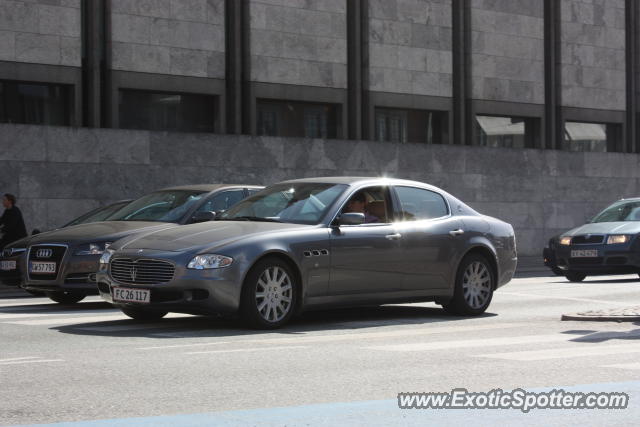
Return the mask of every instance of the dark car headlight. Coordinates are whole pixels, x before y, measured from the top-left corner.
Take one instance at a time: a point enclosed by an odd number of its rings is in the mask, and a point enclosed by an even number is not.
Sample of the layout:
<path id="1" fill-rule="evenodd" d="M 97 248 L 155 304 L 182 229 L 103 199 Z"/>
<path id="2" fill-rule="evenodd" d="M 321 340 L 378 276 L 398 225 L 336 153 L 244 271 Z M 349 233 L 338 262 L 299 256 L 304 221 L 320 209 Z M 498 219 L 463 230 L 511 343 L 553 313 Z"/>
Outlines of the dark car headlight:
<path id="1" fill-rule="evenodd" d="M 223 268 L 229 266 L 233 262 L 232 258 L 226 256 L 215 254 L 202 254 L 194 257 L 188 264 L 187 269 L 196 269 L 200 270 L 205 269 L 212 269 Z"/>
<path id="2" fill-rule="evenodd" d="M 13 257 L 11 256 L 17 255 L 26 251 L 26 248 L 19 248 L 13 247 L 15 248 L 5 248 L 1 253 L 2 257 L 8 258 L 9 257 Z"/>
<path id="3" fill-rule="evenodd" d="M 559 240 L 559 244 L 562 245 L 566 246 L 571 244 L 571 237 L 569 236 L 564 236 L 566 237 L 561 237 Z"/>
<path id="4" fill-rule="evenodd" d="M 112 242 L 101 242 L 99 243 L 90 243 L 79 246 L 75 251 L 74 255 L 102 255 Z"/>
<path id="5" fill-rule="evenodd" d="M 622 234 L 620 235 L 609 235 L 607 239 L 607 244 L 623 244 L 628 242 L 631 240 L 631 236 Z"/>

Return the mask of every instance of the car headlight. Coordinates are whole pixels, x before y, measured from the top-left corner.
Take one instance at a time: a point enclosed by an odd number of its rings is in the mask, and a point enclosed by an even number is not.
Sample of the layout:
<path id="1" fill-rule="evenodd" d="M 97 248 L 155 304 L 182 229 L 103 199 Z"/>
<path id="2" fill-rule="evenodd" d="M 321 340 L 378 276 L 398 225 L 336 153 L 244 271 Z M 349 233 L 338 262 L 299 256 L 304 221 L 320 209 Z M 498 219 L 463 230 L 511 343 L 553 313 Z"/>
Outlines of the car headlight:
<path id="1" fill-rule="evenodd" d="M 192 269 L 214 269 L 221 268 L 229 266 L 233 262 L 232 258 L 221 255 L 213 254 L 203 254 L 194 257 L 188 264 L 187 268 Z"/>
<path id="2" fill-rule="evenodd" d="M 564 236 L 566 237 L 561 237 L 559 241 L 560 245 L 570 245 L 571 243 L 571 237 L 569 236 Z"/>
<path id="3" fill-rule="evenodd" d="M 1 253 L 2 257 L 9 257 L 17 255 L 26 251 L 26 248 L 5 248 Z"/>
<path id="4" fill-rule="evenodd" d="M 99 260 L 99 264 L 102 266 L 107 266 L 110 260 L 110 259 L 115 251 L 107 248 L 103 253 Z"/>
<path id="5" fill-rule="evenodd" d="M 607 239 L 607 244 L 622 244 L 627 242 L 631 239 L 629 235 L 609 235 Z"/>
<path id="6" fill-rule="evenodd" d="M 102 242 L 100 243 L 92 243 L 81 245 L 76 251 L 73 255 L 102 255 L 112 242 Z"/>

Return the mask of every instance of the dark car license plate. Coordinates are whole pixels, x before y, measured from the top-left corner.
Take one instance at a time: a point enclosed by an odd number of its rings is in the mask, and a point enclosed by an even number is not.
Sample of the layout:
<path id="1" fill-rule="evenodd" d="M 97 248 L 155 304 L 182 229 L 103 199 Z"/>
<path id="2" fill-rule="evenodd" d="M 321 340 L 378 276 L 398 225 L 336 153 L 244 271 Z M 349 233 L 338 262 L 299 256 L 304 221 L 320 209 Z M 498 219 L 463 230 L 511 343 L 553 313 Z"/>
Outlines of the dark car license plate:
<path id="1" fill-rule="evenodd" d="M 598 251 L 597 249 L 595 250 L 571 250 L 571 257 L 574 258 L 594 258 L 598 257 Z"/>

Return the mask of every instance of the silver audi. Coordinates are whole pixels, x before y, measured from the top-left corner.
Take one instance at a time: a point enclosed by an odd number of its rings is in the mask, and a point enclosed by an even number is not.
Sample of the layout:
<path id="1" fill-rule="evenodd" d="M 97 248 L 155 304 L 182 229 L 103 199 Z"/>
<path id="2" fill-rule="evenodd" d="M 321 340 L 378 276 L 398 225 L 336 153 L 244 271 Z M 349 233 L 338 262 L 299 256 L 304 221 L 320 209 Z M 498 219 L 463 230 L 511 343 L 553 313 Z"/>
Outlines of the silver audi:
<path id="1" fill-rule="evenodd" d="M 239 203 L 210 222 L 156 231 L 121 239 L 112 244 L 101 257 L 97 281 L 101 296 L 135 319 L 158 319 L 170 312 L 230 315 L 239 314 L 251 327 L 276 328 L 288 322 L 296 313 L 320 307 L 434 301 L 455 315 L 479 315 L 487 310 L 495 290 L 511 280 L 517 263 L 515 236 L 512 226 L 498 219 L 482 215 L 443 190 L 420 182 L 382 178 L 335 177 L 292 180 L 270 186 Z"/>

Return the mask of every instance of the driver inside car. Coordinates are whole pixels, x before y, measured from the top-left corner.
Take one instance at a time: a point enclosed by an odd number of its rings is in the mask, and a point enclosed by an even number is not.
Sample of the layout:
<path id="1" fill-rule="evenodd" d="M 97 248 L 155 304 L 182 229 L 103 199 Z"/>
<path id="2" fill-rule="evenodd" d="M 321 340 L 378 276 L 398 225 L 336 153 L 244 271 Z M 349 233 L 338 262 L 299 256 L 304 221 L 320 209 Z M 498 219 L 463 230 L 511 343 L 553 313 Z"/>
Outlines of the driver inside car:
<path id="1" fill-rule="evenodd" d="M 344 213 L 363 213 L 365 216 L 365 223 L 376 223 L 381 221 L 377 216 L 373 215 L 365 209 L 366 203 L 366 195 L 362 192 L 358 192 L 349 200 L 344 210 Z"/>

